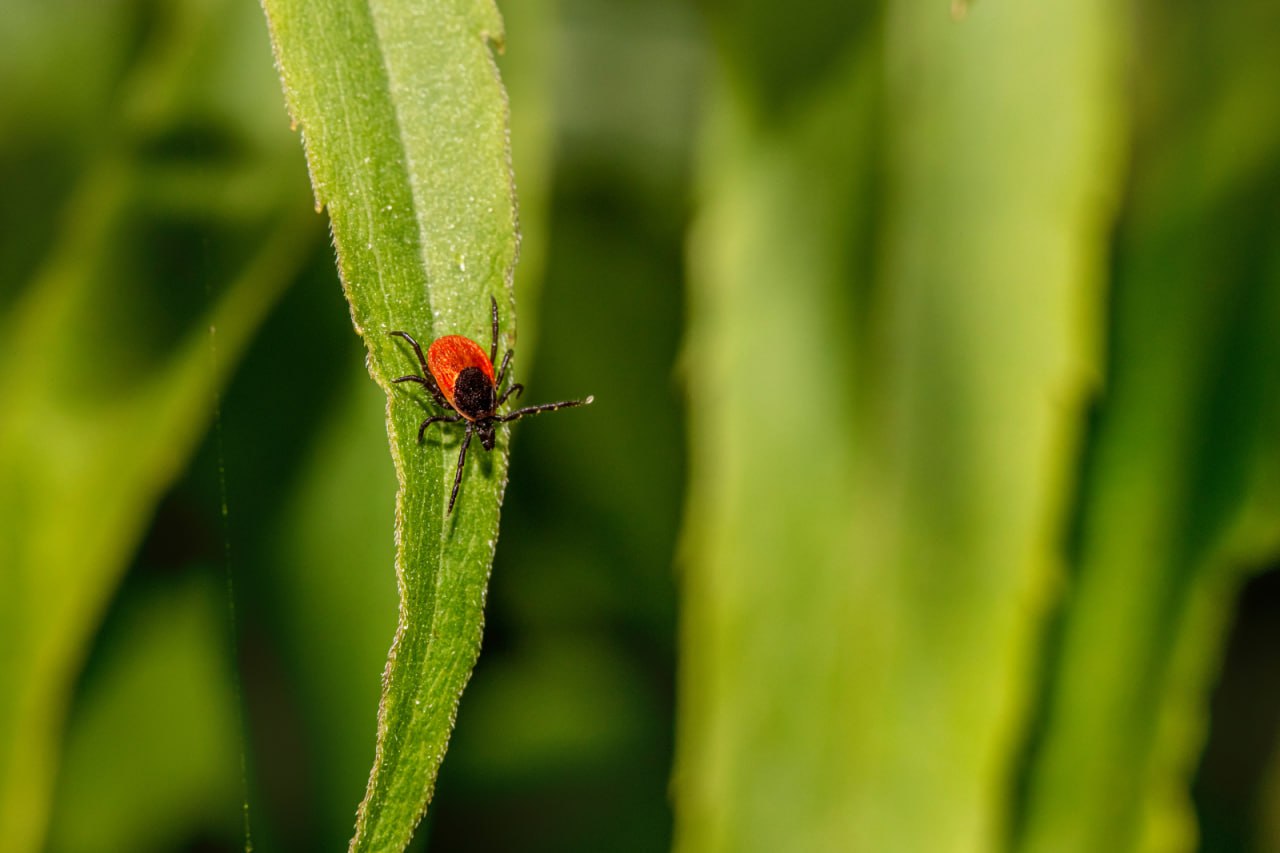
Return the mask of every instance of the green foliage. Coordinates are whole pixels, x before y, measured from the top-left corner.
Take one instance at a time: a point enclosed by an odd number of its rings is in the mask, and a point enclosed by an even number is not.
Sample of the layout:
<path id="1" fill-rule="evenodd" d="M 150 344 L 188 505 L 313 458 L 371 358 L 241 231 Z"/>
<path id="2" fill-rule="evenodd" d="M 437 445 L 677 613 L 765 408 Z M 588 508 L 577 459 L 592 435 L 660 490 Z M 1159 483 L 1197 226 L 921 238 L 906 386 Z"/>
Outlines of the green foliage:
<path id="1" fill-rule="evenodd" d="M 6 252 L 6 268 L 27 280 L 9 292 L 0 322 L 0 392 L 7 413 L 0 423 L 0 820 L 9 851 L 39 850 L 45 829 L 68 700 L 88 642 L 163 491 L 179 473 L 209 422 L 218 388 L 318 234 L 310 217 L 299 212 L 298 162 L 286 133 L 261 124 L 252 103 L 218 98 L 242 75 L 237 56 L 266 48 L 263 36 L 217 4 L 177 6 L 160 20 L 135 57 L 121 66 L 119 35 L 110 27 L 76 36 L 84 69 L 98 68 L 115 80 L 88 95 L 78 91 L 78 77 L 62 81 L 76 96 L 80 111 L 41 114 L 48 125 L 31 123 L 6 138 L 5 169 L 22 176 L 15 185 L 62 189 L 52 197 L 12 196 L 5 204 L 32 206 L 6 216 L 59 222 L 37 238 L 40 254 L 19 243 Z M 29 4 L 18 17 L 27 38 L 55 40 L 60 33 L 43 4 Z M 185 135 L 209 124 L 221 133 L 211 146 L 191 148 Z M 16 62 L 3 89 L 16 92 L 34 67 Z M 51 153 L 43 169 L 23 169 L 27 157 L 46 147 Z M 18 57 L 36 63 L 46 55 L 29 49 Z M 202 267 L 191 262 L 206 252 L 217 260 Z M 75 134 L 92 134 L 93 145 L 76 145 Z"/>
<path id="2" fill-rule="evenodd" d="M 182 846 L 191 825 L 235 825 L 236 803 L 241 797 L 240 735 L 234 696 L 223 687 L 230 682 L 225 615 L 216 582 L 193 577 L 181 585 L 151 589 L 139 596 L 105 631 L 102 656 L 86 681 L 68 731 L 56 808 L 50 824 L 49 849 L 105 853 L 129 849 L 172 849 Z M 146 733 L 123 744 L 121 732 Z M 103 769 L 112 769 L 112 784 L 103 784 Z"/>
<path id="3" fill-rule="evenodd" d="M 1252 156 L 1206 159 L 1219 137 L 1240 150 L 1280 150 L 1280 126 L 1270 114 L 1233 106 L 1274 79 L 1264 58 L 1274 50 L 1255 8 L 1241 4 L 1222 8 L 1208 25 L 1177 17 L 1161 20 L 1151 60 L 1165 84 L 1194 95 L 1188 101 L 1140 100 L 1133 119 L 1144 158 L 1132 167 L 1127 205 L 1116 235 L 1105 395 L 1099 401 L 1082 473 L 1070 597 L 1065 604 L 1037 748 L 1032 754 L 1020 849 L 1035 851 L 1116 849 L 1154 851 L 1191 848 L 1197 832 L 1186 786 L 1205 740 L 1205 697 L 1216 678 L 1225 624 L 1243 575 L 1274 557 L 1280 544 L 1280 362 L 1280 255 L 1274 245 L 1276 180 Z"/>
<path id="4" fill-rule="evenodd" d="M 353 850 L 403 848 L 426 807 L 453 724 L 456 707 L 479 651 L 487 580 L 496 543 L 499 508 L 506 479 L 506 429 L 496 453 L 474 456 L 454 516 L 446 513 L 456 447 L 433 431 L 424 450 L 416 438 L 423 407 L 414 395 L 392 388 L 391 378 L 417 370 L 411 351 L 387 333 L 405 329 L 426 342 L 448 331 L 485 341 L 490 294 L 505 308 L 504 342 L 513 342 L 511 283 L 516 250 L 514 190 L 509 169 L 505 100 L 490 53 L 490 42 L 502 38 L 497 8 L 485 2 L 383 3 L 266 1 L 267 11 L 289 106 L 305 140 L 317 202 L 329 212 L 343 282 L 356 328 L 366 339 L 371 373 L 390 395 L 389 432 L 400 492 L 396 510 L 397 567 L 401 613 L 386 672 L 379 716 L 377 755 L 351 846 Z"/>
<path id="5" fill-rule="evenodd" d="M 687 850 L 1186 850 L 1196 838 L 1187 793 L 1229 605 L 1243 572 L 1276 555 L 1275 501 L 1279 282 L 1267 236 L 1274 228 L 1274 179 L 1194 162 L 1219 137 L 1277 148 L 1266 112 L 1219 109 L 1261 88 L 1262 62 L 1243 61 L 1237 80 L 1210 79 L 1202 110 L 1158 97 L 1160 84 L 1181 92 L 1206 83 L 1187 41 L 1148 38 L 1169 54 L 1134 121 L 1126 111 L 1127 14 L 1113 4 L 976 7 L 961 25 L 927 4 L 886 2 L 878 26 L 837 28 L 846 38 L 819 67 L 742 48 L 753 21 L 766 22 L 749 3 L 721 5 L 713 19 L 718 48 L 711 127 L 701 159 L 704 201 L 691 248 L 692 479 L 688 523 L 677 799 L 679 848 Z M 1132 124 L 1144 159 L 1128 174 L 1121 153 Z M 1239 30 L 1229 40 L 1236 50 L 1254 42 Z M 1240 11 L 1217 13 L 1228 29 Z M 765 415 L 761 392 L 779 405 Z"/>
<path id="6" fill-rule="evenodd" d="M 1081 320 L 1093 315 L 1115 162 L 1112 21 L 1103 4 L 1056 9 L 1011 8 L 956 26 L 928 6 L 889 3 L 880 27 L 852 31 L 828 73 L 811 78 L 785 110 L 759 110 L 739 52 L 727 50 L 717 92 L 718 118 L 704 154 L 705 205 L 692 248 L 691 362 L 700 366 L 692 421 L 693 464 L 686 584 L 686 666 L 681 683 L 680 848 L 688 850 L 978 850 L 993 846 L 1001 830 L 1000 790 L 1028 699 L 1029 651 L 1055 560 L 1053 536 L 1076 409 L 1096 370 Z M 781 405 L 768 417 L 759 412 L 762 388 Z M 1041 61 L 1022 68 L 1028 49 Z"/>
<path id="7" fill-rule="evenodd" d="M 1280 165 L 1272 2 L 1077 4 L 764 2 L 597 0 L 504 4 L 505 26 L 489 0 L 266 0 L 264 9 L 216 0 L 67 4 L 20 0 L 0 29 L 0 820 L 6 850 L 403 848 L 430 802 L 414 848 L 584 851 L 751 850 L 1261 851 L 1276 848 L 1280 769 L 1272 752 L 1280 676 L 1256 630 L 1278 622 L 1263 578 L 1253 582 L 1225 664 L 1224 640 L 1242 584 L 1280 552 L 1280 258 L 1275 247 Z M 415 436 L 430 407 L 420 389 L 388 382 L 417 366 L 391 329 L 487 338 L 489 296 L 502 307 L 504 346 L 515 344 L 514 292 L 520 295 L 519 377 L 530 403 L 596 394 L 591 410 L 516 426 L 508 489 L 506 432 L 495 453 L 473 452 L 454 516 L 444 514 L 459 442 L 455 430 Z M 516 282 L 513 170 L 520 190 L 521 261 Z"/>

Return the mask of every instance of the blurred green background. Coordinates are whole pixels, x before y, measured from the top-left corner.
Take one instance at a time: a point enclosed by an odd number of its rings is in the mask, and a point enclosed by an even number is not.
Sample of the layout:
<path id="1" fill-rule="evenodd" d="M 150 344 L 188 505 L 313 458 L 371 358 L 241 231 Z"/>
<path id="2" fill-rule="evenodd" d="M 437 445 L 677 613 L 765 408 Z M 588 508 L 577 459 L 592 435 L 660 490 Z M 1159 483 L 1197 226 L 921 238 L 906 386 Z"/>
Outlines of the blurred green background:
<path id="1" fill-rule="evenodd" d="M 561 1 L 502 4 L 521 226 L 519 375 L 534 402 L 596 394 L 590 411 L 518 426 L 481 653 L 417 848 L 443 850 L 1139 850 L 1280 851 L 1280 238 L 1280 2 L 1087 4 L 1037 11 L 981 0 L 963 17 L 942 3 Z M 260 8 L 232 0 L 10 0 L 0 27 L 0 695 L 0 835 L 18 851 L 236 850 L 313 850 L 345 845 L 372 761 L 380 674 L 395 627 L 392 475 L 381 394 L 368 377 L 284 105 Z"/>

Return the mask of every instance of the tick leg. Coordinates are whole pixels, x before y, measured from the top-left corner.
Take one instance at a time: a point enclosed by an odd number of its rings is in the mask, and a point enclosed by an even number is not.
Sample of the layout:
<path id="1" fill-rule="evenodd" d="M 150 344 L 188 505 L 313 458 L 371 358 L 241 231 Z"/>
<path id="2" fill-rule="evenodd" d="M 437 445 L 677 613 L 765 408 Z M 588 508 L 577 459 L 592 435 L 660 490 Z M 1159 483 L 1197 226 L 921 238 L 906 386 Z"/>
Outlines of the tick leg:
<path id="1" fill-rule="evenodd" d="M 490 365 L 495 361 L 498 346 L 499 330 L 499 325 L 498 310 L 495 298 L 491 295 L 492 332 L 491 349 L 489 355 Z"/>
<path id="2" fill-rule="evenodd" d="M 397 378 L 391 381 L 396 383 L 405 382 L 415 382 L 424 386 L 431 394 L 437 405 L 446 410 L 451 410 L 452 406 L 448 402 L 433 379 L 429 371 L 422 349 L 416 340 L 406 332 L 400 331 L 392 331 L 390 335 L 402 337 L 411 344 L 421 365 L 422 375 L 410 375 Z"/>
<path id="3" fill-rule="evenodd" d="M 419 344 L 408 332 L 398 331 L 390 331 L 388 335 L 401 337 L 410 343 L 418 358 L 423 375 L 429 375 L 427 363 L 423 352 Z"/>
<path id="4" fill-rule="evenodd" d="M 514 354 L 514 350 L 508 350 L 503 359 L 495 381 L 495 387 L 501 388 L 509 366 Z"/>
<path id="5" fill-rule="evenodd" d="M 463 473 L 465 460 L 468 448 L 473 432 L 473 427 L 471 423 L 468 424 L 459 454 L 455 478 L 447 510 L 447 514 L 451 514 L 458 492 Z"/>
<path id="6" fill-rule="evenodd" d="M 446 410 L 451 410 L 452 408 L 435 383 L 430 377 L 425 377 L 417 375 L 408 375 L 391 380 L 395 383 L 406 382 L 415 382 L 423 386 L 431 393 L 434 400 L 440 407 Z"/>
<path id="7" fill-rule="evenodd" d="M 590 396 L 582 400 L 564 401 L 538 405 L 519 409 L 497 419 L 503 422 L 509 422 L 517 420 L 525 416 L 566 408 L 586 405 L 593 402 L 594 397 Z"/>
<path id="8" fill-rule="evenodd" d="M 495 407 L 503 405 L 513 393 L 518 396 L 523 392 L 524 386 L 518 383 L 513 383 L 500 397 L 496 403 Z"/>
<path id="9" fill-rule="evenodd" d="M 424 439 L 425 431 L 430 424 L 438 422 L 451 423 L 461 420 L 461 416 L 457 415 L 450 416 L 448 415 L 436 415 L 426 418 L 420 425 L 418 432 L 418 442 L 421 443 Z"/>
<path id="10" fill-rule="evenodd" d="M 514 354 L 514 350 L 508 350 L 502 362 L 495 384 L 496 388 L 502 388 L 503 383 L 506 378 L 509 366 Z M 522 384 L 517 383 L 512 383 L 512 385 L 503 392 L 495 404 L 495 408 L 504 404 L 514 392 L 518 397 L 524 389 Z"/>

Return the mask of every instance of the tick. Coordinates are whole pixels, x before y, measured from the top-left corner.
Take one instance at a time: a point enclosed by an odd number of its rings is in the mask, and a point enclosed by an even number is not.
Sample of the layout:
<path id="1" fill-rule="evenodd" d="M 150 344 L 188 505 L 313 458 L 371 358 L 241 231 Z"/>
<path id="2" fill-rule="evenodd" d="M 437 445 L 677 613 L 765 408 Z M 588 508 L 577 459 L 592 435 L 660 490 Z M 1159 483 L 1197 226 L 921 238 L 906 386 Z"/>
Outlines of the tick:
<path id="1" fill-rule="evenodd" d="M 462 335 L 448 335 L 435 339 L 424 353 L 418 342 L 406 331 L 390 331 L 390 335 L 403 338 L 412 346 L 421 368 L 421 374 L 412 374 L 393 379 L 395 383 L 412 382 L 422 385 L 446 414 L 433 415 L 422 421 L 418 430 L 418 442 L 423 442 L 427 427 L 434 423 L 466 423 L 447 513 L 451 513 L 458 494 L 468 448 L 473 435 L 478 435 L 485 451 L 494 449 L 496 424 L 514 422 L 527 415 L 590 404 L 594 397 L 525 407 L 501 414 L 497 411 L 514 395 L 518 397 L 523 392 L 523 385 L 513 382 L 503 389 L 514 351 L 508 348 L 495 377 L 494 366 L 498 347 L 499 321 L 496 300 L 491 296 L 492 332 L 491 345 L 488 353 L 476 342 Z"/>

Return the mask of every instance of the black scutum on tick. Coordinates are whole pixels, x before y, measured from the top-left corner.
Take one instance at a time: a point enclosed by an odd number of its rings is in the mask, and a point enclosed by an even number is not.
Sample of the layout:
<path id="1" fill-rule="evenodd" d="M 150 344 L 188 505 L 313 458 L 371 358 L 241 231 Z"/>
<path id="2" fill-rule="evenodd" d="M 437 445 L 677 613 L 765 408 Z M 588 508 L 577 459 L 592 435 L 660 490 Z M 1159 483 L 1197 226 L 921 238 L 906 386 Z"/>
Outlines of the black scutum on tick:
<path id="1" fill-rule="evenodd" d="M 496 405 L 494 385 L 481 369 L 473 366 L 464 369 L 457 374 L 454 390 L 454 404 L 459 413 L 468 419 L 473 421 L 493 415 Z"/>

